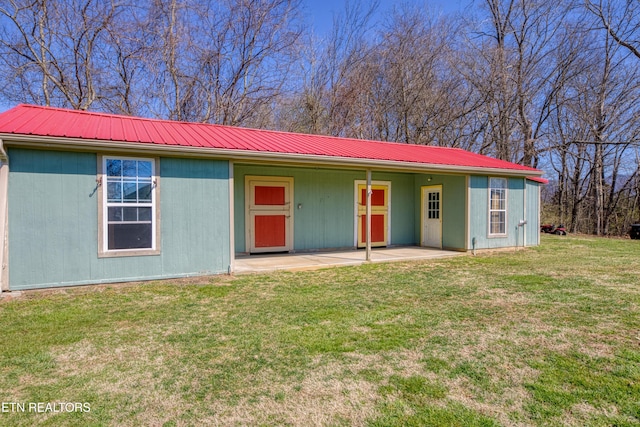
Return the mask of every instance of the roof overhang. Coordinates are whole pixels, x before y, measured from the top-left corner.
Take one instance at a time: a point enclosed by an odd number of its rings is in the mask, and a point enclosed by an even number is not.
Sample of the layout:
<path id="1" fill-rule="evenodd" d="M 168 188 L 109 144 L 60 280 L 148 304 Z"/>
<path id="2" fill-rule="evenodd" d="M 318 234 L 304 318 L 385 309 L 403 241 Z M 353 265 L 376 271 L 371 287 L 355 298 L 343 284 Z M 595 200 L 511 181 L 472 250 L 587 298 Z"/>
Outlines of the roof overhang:
<path id="1" fill-rule="evenodd" d="M 367 159 L 345 157 L 245 150 L 235 149 L 211 148 L 114 141 L 32 135 L 0 133 L 0 140 L 4 140 L 5 145 L 25 147 L 36 149 L 57 149 L 77 151 L 111 151 L 165 155 L 180 157 L 194 157 L 223 159 L 261 163 L 313 166 L 320 167 L 368 169 L 422 173 L 488 174 L 502 175 L 507 176 L 530 177 L 542 175 L 544 171 L 467 166 Z"/>
<path id="2" fill-rule="evenodd" d="M 531 181 L 533 181 L 545 185 L 549 183 L 549 180 L 538 176 L 527 176 L 526 178 Z"/>

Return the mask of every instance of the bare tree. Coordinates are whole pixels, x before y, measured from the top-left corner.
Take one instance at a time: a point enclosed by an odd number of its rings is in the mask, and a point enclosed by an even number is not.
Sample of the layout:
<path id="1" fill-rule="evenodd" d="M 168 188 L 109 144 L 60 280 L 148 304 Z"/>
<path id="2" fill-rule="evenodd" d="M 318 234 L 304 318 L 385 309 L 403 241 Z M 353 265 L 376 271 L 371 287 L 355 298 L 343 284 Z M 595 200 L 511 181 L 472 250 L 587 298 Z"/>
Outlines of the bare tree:
<path id="1" fill-rule="evenodd" d="M 561 220 L 568 222 L 574 231 L 587 231 L 598 235 L 610 233 L 612 223 L 617 224 L 621 208 L 630 197 L 637 175 L 638 166 L 630 155 L 637 146 L 637 129 L 638 112 L 636 105 L 640 90 L 636 68 L 628 60 L 629 54 L 623 52 L 612 37 L 606 32 L 589 31 L 583 17 L 573 33 L 575 39 L 581 39 L 581 59 L 575 62 L 573 72 L 567 76 L 564 86 L 557 99 L 554 130 L 561 140 L 553 149 L 551 159 L 559 175 L 558 200 Z M 622 214 L 624 223 L 627 219 L 627 212 Z M 621 228 L 615 224 L 616 232 L 621 232 Z"/>
<path id="2" fill-rule="evenodd" d="M 367 3 L 358 0 L 345 2 L 344 10 L 333 17 L 333 26 L 328 36 L 320 39 L 310 36 L 307 40 L 308 47 L 303 54 L 300 66 L 299 78 L 302 82 L 299 92 L 286 107 L 290 116 L 281 123 L 285 129 L 340 136 L 356 136 L 349 130 L 354 120 L 353 115 L 357 109 L 355 105 L 361 90 L 353 85 L 355 76 L 366 67 L 365 62 L 371 53 L 370 42 L 373 33 L 369 30 L 372 17 L 378 6 L 378 0 Z"/>
<path id="3" fill-rule="evenodd" d="M 557 61 L 556 48 L 562 46 L 564 34 L 560 31 L 570 8 L 561 2 L 513 0 L 487 0 L 483 3 L 488 19 L 479 21 L 480 25 L 472 26 L 467 36 L 467 50 L 461 71 L 483 100 L 479 109 L 485 120 L 483 141 L 479 151 L 506 160 L 514 161 L 530 166 L 537 166 L 539 147 L 552 106 L 553 97 L 561 83 L 566 61 Z"/>
<path id="4" fill-rule="evenodd" d="M 297 23 L 299 0 L 277 0 L 266 2 L 259 0 L 228 0 L 214 3 L 199 12 L 203 18 L 203 30 L 198 42 L 197 59 L 202 66 L 204 87 L 207 94 L 205 101 L 207 108 L 201 120 L 212 122 L 234 125 L 243 123 L 262 127 L 270 118 L 270 106 L 282 92 L 290 74 L 290 69 L 297 58 L 301 29 Z"/>
<path id="5" fill-rule="evenodd" d="M 408 143 L 464 146 L 469 138 L 469 112 L 475 108 L 472 90 L 464 81 L 461 75 L 452 71 L 455 55 L 452 48 L 456 31 L 455 20 L 434 18 L 423 9 L 405 5 L 388 14 L 375 38 L 371 35 L 364 42 L 360 36 L 334 31 L 330 48 L 321 58 L 326 58 L 309 81 L 303 104 L 307 107 L 304 111 L 317 132 L 319 120 L 326 122 L 325 132 L 347 136 Z M 356 23 L 347 27 L 351 30 L 359 28 L 368 13 L 345 15 Z M 337 61 L 337 51 L 342 59 Z M 352 47 L 344 49 L 350 43 Z"/>
<path id="6" fill-rule="evenodd" d="M 617 2 L 609 0 L 601 0 L 595 1 L 589 0 L 585 0 L 585 6 L 587 10 L 597 17 L 605 29 L 615 42 L 627 49 L 631 54 L 640 59 L 640 4 L 635 1 L 631 1 Z"/>
<path id="7" fill-rule="evenodd" d="M 72 0 L 65 2 L 46 0 L 7 0 L 0 4 L 0 59 L 5 67 L 0 71 L 6 83 L 1 89 L 6 100 L 83 109 L 92 108 L 128 114 L 141 114 L 173 119 L 262 126 L 271 118 L 270 104 L 281 94 L 288 77 L 288 71 L 296 57 L 301 29 L 298 16 L 299 0 L 225 0 L 221 1 L 159 0 L 125 3 L 121 0 Z"/>
<path id="8" fill-rule="evenodd" d="M 102 96 L 97 86 L 108 72 L 107 62 L 102 60 L 100 50 L 107 36 L 107 31 L 121 8 L 112 1 L 82 0 L 72 0 L 68 2 L 59 2 L 47 0 L 9 0 L 0 5 L 0 21 L 2 25 L 0 36 L 0 49 L 5 78 L 10 84 L 4 87 L 3 95 L 11 101 L 40 103 L 47 105 L 66 106 L 77 109 L 87 110 Z"/>
<path id="9" fill-rule="evenodd" d="M 149 34 L 146 15 L 147 11 L 144 5 L 134 2 L 122 7 L 112 23 L 106 30 L 108 35 L 101 49 L 102 63 L 107 65 L 111 71 L 108 75 L 109 78 L 101 81 L 101 91 L 103 95 L 99 101 L 100 108 L 114 113 L 129 115 L 150 115 L 148 103 L 145 94 L 149 93 L 150 82 L 147 78 L 150 67 L 146 59 L 153 56 L 155 40 Z"/>
<path id="10" fill-rule="evenodd" d="M 447 101 L 457 95 L 449 73 L 447 60 L 450 56 L 449 46 L 452 34 L 445 21 L 433 19 L 419 9 L 405 7 L 396 10 L 381 36 L 381 43 L 377 46 L 378 56 L 375 61 L 383 84 L 378 85 L 383 89 L 382 93 L 375 96 L 379 103 L 378 109 L 384 110 L 384 126 L 377 127 L 385 133 L 377 136 L 382 139 L 406 143 L 425 144 L 439 144 L 436 139 L 437 129 L 441 123 L 440 119 L 451 109 Z M 450 145 L 449 140 L 443 145 Z"/>

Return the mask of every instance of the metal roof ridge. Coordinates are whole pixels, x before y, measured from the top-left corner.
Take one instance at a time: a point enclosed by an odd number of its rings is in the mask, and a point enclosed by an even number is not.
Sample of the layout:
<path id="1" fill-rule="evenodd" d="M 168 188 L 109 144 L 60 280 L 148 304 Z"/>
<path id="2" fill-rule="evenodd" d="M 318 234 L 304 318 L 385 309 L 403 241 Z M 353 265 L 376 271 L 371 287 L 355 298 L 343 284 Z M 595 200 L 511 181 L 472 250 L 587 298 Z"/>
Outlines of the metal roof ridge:
<path id="1" fill-rule="evenodd" d="M 24 107 L 42 110 L 54 110 L 66 113 L 95 116 L 113 119 L 122 119 L 135 121 L 178 124 L 184 124 L 193 127 L 214 127 L 253 132 L 303 136 L 307 138 L 326 138 L 363 143 L 370 143 L 399 146 L 421 146 L 435 149 L 467 151 L 456 147 L 446 147 L 429 145 L 415 144 L 403 142 L 384 141 L 320 134 L 312 134 L 271 129 L 266 129 L 227 125 L 214 123 L 192 122 L 188 121 L 164 119 L 143 117 L 93 111 L 69 109 L 69 108 L 36 105 L 21 103 L 14 108 Z"/>
<path id="2" fill-rule="evenodd" d="M 60 107 L 36 105 L 34 104 L 27 104 L 21 103 L 12 108 L 7 109 L 0 114 L 7 112 L 15 108 L 24 107 L 38 110 L 47 111 L 53 110 L 64 113 L 68 113 L 95 116 L 114 119 L 122 119 L 136 121 L 146 121 L 159 122 L 174 123 L 204 125 L 208 125 L 205 123 L 199 123 L 184 121 L 154 118 L 134 116 L 123 114 L 108 113 L 97 111 L 78 110 L 74 109 Z"/>

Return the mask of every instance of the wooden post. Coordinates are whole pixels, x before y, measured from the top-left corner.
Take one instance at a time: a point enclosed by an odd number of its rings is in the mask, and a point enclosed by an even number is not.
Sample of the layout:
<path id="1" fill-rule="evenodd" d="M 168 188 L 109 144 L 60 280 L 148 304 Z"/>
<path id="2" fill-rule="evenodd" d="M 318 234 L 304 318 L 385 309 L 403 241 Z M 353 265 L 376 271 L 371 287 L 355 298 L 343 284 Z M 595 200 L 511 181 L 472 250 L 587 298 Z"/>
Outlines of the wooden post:
<path id="1" fill-rule="evenodd" d="M 372 193 L 371 184 L 371 170 L 367 168 L 366 200 L 366 261 L 371 261 L 371 197 Z"/>

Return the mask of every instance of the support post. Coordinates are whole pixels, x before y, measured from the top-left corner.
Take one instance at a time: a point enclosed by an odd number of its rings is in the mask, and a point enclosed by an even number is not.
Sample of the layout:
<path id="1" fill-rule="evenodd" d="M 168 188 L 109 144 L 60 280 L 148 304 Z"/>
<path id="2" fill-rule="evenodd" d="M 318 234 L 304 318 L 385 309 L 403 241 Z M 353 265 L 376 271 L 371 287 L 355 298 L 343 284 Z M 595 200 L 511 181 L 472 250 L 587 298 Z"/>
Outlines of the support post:
<path id="1" fill-rule="evenodd" d="M 367 169 L 366 200 L 366 261 L 371 261 L 371 199 L 372 191 L 371 186 L 372 174 L 370 169 Z"/>

